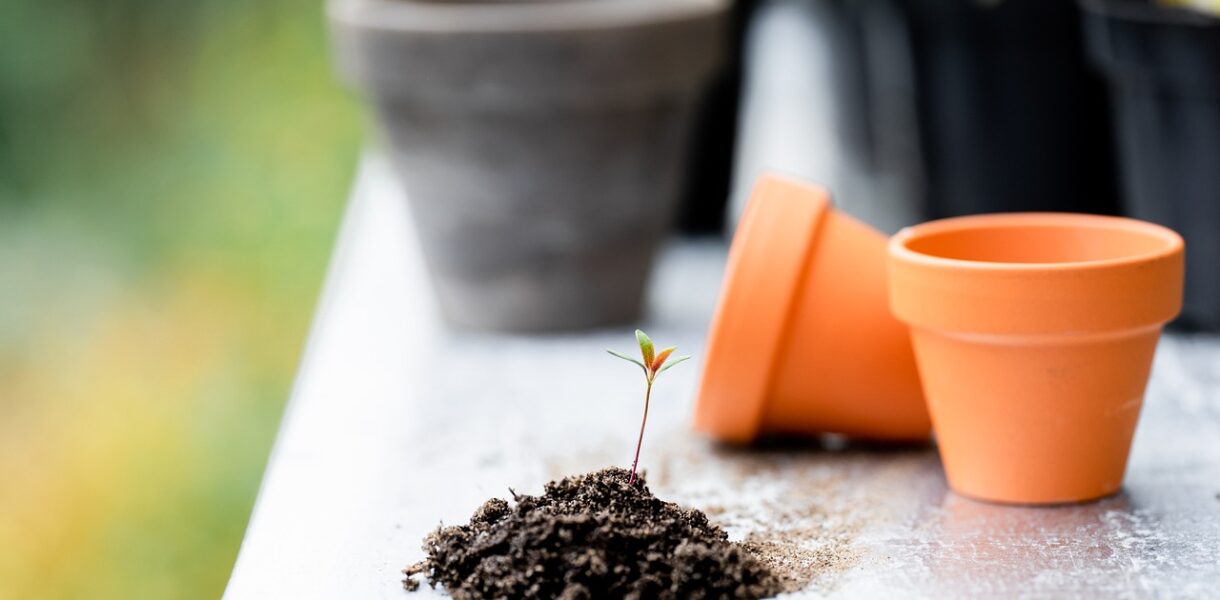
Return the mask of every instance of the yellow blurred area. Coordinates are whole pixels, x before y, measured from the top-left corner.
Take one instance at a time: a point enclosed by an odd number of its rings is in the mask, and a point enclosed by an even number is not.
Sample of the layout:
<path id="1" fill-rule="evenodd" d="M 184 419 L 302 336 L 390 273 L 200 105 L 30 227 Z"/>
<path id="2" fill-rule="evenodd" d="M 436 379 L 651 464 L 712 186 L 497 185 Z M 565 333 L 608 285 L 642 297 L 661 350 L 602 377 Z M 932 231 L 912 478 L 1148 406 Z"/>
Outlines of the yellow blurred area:
<path id="1" fill-rule="evenodd" d="M 123 0 L 104 6 L 80 0 L 53 5 L 17 0 L 0 8 L 0 163 L 0 531 L 0 598 L 217 598 L 228 578 L 302 347 L 361 138 L 353 103 L 333 84 L 319 4 L 276 0 L 255 6 L 219 0 L 190 3 Z"/>
<path id="2" fill-rule="evenodd" d="M 1220 0 L 1160 0 L 1161 4 L 1189 8 L 1213 15 L 1220 15 Z"/>
<path id="3" fill-rule="evenodd" d="M 35 358 L 17 367 L 8 401 L 19 407 L 3 424 L 2 475 L 10 484 L 0 492 L 6 538 L 4 564 L 13 570 L 1 575 L 17 598 L 45 597 L 50 588 L 66 596 L 85 597 L 97 588 L 119 591 L 129 586 L 160 597 L 182 596 L 173 580 L 130 586 L 160 568 L 145 561 L 170 562 L 169 568 L 201 570 L 197 577 L 215 591 L 224 581 L 224 557 L 216 556 L 216 564 L 175 565 L 175 545 L 200 534 L 192 529 L 216 525 L 218 504 L 196 513 L 209 487 L 230 485 L 216 462 L 244 458 L 225 442 L 252 443 L 241 434 L 221 431 L 226 422 L 246 418 L 251 407 L 240 407 L 242 371 L 283 372 L 289 367 L 263 352 L 242 352 L 258 343 L 252 336 L 285 332 L 245 331 L 234 317 L 251 298 L 224 282 L 193 273 L 171 283 L 162 298 L 121 298 L 121 304 L 99 316 L 83 336 L 49 331 L 41 349 L 46 359 Z M 240 532 L 240 519 L 229 527 Z"/>

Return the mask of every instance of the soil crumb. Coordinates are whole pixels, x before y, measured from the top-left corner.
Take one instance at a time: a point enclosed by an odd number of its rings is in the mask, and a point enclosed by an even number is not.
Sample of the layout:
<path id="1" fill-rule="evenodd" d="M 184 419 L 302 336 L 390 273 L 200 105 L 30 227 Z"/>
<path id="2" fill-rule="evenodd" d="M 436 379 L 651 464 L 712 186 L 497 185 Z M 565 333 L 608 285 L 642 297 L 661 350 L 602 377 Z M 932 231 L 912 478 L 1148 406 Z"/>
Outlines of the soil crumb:
<path id="1" fill-rule="evenodd" d="M 674 599 L 697 598 L 757 599 L 776 595 L 789 587 L 744 545 L 729 542 L 725 531 L 710 522 L 704 513 L 655 498 L 641 477 L 631 486 L 627 469 L 610 468 L 546 484 L 543 496 L 514 495 L 514 505 L 500 499 L 490 499 L 472 515 L 470 524 L 438 528 L 423 541 L 426 559 L 405 569 L 404 587 L 410 591 L 419 588 L 417 576 L 426 578 L 432 586 L 442 585 L 450 595 L 459 599 L 508 598 L 558 598 L 570 600 L 593 598 Z"/>

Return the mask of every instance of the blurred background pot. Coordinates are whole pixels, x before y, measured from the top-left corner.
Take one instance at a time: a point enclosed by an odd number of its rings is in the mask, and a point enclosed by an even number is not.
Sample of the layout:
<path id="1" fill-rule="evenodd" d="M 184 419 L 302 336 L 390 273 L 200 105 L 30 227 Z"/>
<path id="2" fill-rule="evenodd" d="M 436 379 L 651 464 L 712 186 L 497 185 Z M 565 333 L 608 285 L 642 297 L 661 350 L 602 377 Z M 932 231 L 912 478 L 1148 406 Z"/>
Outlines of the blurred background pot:
<path id="1" fill-rule="evenodd" d="M 926 165 L 926 205 L 929 216 L 940 217 L 986 212 L 1044 210 L 1105 213 L 1117 212 L 1105 83 L 1087 68 L 1078 8 L 1071 2 L 1040 0 L 895 0 L 904 13 L 910 42 L 921 153 Z"/>
<path id="2" fill-rule="evenodd" d="M 818 13 L 833 56 L 832 75 L 837 137 L 842 164 L 838 180 L 833 183 L 837 199 L 854 214 L 889 233 L 919 221 L 923 214 L 925 178 L 921 153 L 915 99 L 914 65 L 911 56 L 910 38 L 898 0 L 824 0 L 825 9 Z"/>
<path id="3" fill-rule="evenodd" d="M 767 0 L 760 9 L 749 43 L 749 76 L 763 91 L 746 90 L 742 140 L 748 148 L 738 172 L 757 173 L 772 168 L 829 184 L 843 208 L 887 232 L 924 219 L 987 212 L 1049 210 L 1117 214 L 1118 204 L 1107 93 L 1103 79 L 1089 68 L 1078 9 L 1073 3 L 1038 0 Z M 737 186 L 734 206 L 743 206 L 746 188 Z M 750 154 L 750 142 L 763 147 L 760 158 Z"/>
<path id="4" fill-rule="evenodd" d="M 1220 26 L 1220 19 L 1188 10 L 1171 8 L 1140 1 L 1088 1 L 1083 3 L 1087 16 L 1086 30 L 1092 54 L 1110 79 L 1116 112 L 1114 125 L 1121 152 L 1123 194 L 1128 212 L 1134 216 L 1167 225 L 1181 232 L 1189 245 L 1185 302 L 1179 325 L 1220 331 L 1220 167 Z"/>
<path id="5" fill-rule="evenodd" d="M 920 375 L 949 484 L 957 493 L 995 502 L 1037 504 L 1088 501 L 1119 490 L 1161 327 L 1177 315 L 1182 303 L 1183 241 L 1175 232 L 1154 224 L 1117 217 L 1056 213 L 1018 213 L 952 218 L 911 227 L 893 237 L 890 244 L 889 291 L 894 316 L 909 325 Z"/>
<path id="6" fill-rule="evenodd" d="M 892 440 L 927 440 L 931 429 L 906 328 L 890 315 L 886 290 L 886 239 L 883 234 L 834 208 L 823 188 L 773 176 L 762 177 L 736 231 L 718 304 L 711 326 L 695 415 L 695 428 L 725 442 L 746 443 L 763 433 L 800 434 L 838 433 L 862 438 Z"/>
<path id="7" fill-rule="evenodd" d="M 768 172 L 779 172 L 821 183 L 834 190 L 837 205 L 852 215 L 888 233 L 921 219 L 922 164 L 919 160 L 908 49 L 901 17 L 891 0 L 764 0 L 759 3 L 745 40 L 746 83 L 740 120 L 740 146 L 736 162 L 731 206 L 734 220 L 745 211 L 755 180 Z"/>
<path id="8" fill-rule="evenodd" d="M 690 156 L 684 179 L 677 222 L 678 229 L 687 234 L 720 234 L 724 231 L 737 151 L 738 133 L 738 117 L 745 81 L 744 40 L 748 26 L 760 0 L 728 0 L 730 4 L 724 36 L 724 65 L 714 77 L 698 103 L 689 143 Z"/>
<path id="9" fill-rule="evenodd" d="M 405 187 L 445 318 L 456 324 L 481 328 L 517 330 L 579 328 L 624 322 L 637 318 L 652 259 L 675 215 L 685 163 L 689 129 L 699 94 L 721 63 L 727 5 L 723 0 L 632 0 L 474 3 L 401 0 L 332 0 L 328 7 L 337 62 L 342 73 L 368 97 Z"/>

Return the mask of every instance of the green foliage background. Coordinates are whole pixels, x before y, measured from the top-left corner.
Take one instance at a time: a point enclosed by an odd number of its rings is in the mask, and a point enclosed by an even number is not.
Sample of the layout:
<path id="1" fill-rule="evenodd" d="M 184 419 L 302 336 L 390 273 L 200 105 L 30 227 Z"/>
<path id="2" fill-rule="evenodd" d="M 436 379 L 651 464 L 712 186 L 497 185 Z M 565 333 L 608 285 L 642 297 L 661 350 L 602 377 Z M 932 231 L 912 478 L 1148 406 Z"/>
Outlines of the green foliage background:
<path id="1" fill-rule="evenodd" d="M 360 144 L 359 118 L 353 101 L 333 82 L 320 2 L 295 0 L 6 0 L 0 3 L 0 483 L 0 598 L 215 598 L 221 595 L 238 548 L 307 329 Z"/>

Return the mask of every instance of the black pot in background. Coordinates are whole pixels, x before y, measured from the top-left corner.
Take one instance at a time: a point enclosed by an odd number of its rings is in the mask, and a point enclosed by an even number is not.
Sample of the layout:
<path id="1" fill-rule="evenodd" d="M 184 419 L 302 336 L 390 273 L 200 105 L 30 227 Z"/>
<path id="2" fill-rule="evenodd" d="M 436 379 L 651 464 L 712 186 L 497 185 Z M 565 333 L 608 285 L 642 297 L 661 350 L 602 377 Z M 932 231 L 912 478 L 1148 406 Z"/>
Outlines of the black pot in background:
<path id="1" fill-rule="evenodd" d="M 924 208 L 925 185 L 915 106 L 915 86 L 907 28 L 899 0 L 826 0 L 818 14 L 823 21 L 833 56 L 832 69 L 837 141 L 845 173 L 837 183 L 844 208 L 860 211 L 856 216 L 885 231 L 893 231 L 918 221 Z M 867 203 L 857 196 L 871 196 Z"/>
<path id="2" fill-rule="evenodd" d="M 984 212 L 1043 210 L 1116 213 L 1117 204 L 1108 111 L 1104 83 L 1088 68 L 1075 4 L 1056 0 L 900 0 L 909 26 L 921 144 L 927 179 L 926 199 L 929 216 L 940 217 Z"/>
<path id="3" fill-rule="evenodd" d="M 1110 79 L 1115 107 L 1114 124 L 1121 154 L 1123 192 L 1127 210 L 1133 216 L 1166 225 L 1180 232 L 1186 240 L 1186 284 L 1184 308 L 1178 326 L 1220 331 L 1220 19 L 1185 10 L 1169 8 L 1144 2 L 1088 0 L 1082 3 L 1086 12 L 1086 30 L 1091 53 Z"/>
<path id="4" fill-rule="evenodd" d="M 697 108 L 690 140 L 689 164 L 685 175 L 676 226 L 682 232 L 692 234 L 721 234 L 724 227 L 728 200 L 731 190 L 743 80 L 743 45 L 746 28 L 757 4 L 757 0 L 735 0 L 729 10 L 725 46 L 725 64 L 721 71 L 713 80 Z"/>

